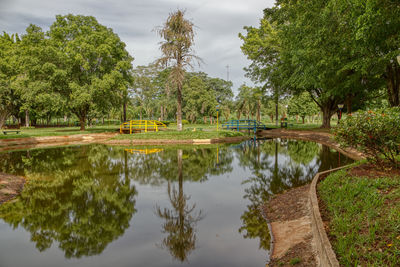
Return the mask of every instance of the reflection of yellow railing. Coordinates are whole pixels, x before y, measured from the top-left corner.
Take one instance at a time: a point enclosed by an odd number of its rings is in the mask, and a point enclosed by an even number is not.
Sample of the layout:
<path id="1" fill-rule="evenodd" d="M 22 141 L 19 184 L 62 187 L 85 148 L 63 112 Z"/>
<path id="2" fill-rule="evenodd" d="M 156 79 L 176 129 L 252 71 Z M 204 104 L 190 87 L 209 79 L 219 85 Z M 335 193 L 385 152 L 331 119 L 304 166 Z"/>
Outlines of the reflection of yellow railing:
<path id="1" fill-rule="evenodd" d="M 167 128 L 167 126 L 163 123 L 159 121 L 155 120 L 131 120 L 120 125 L 120 131 L 121 135 L 124 131 L 129 131 L 130 135 L 134 132 L 139 132 L 144 130 L 146 132 L 150 131 L 154 131 L 158 132 L 160 128 Z"/>
<path id="2" fill-rule="evenodd" d="M 132 154 L 136 153 L 139 154 L 147 154 L 145 155 L 149 154 L 156 153 L 163 151 L 163 149 L 126 149 L 124 150 Z"/>

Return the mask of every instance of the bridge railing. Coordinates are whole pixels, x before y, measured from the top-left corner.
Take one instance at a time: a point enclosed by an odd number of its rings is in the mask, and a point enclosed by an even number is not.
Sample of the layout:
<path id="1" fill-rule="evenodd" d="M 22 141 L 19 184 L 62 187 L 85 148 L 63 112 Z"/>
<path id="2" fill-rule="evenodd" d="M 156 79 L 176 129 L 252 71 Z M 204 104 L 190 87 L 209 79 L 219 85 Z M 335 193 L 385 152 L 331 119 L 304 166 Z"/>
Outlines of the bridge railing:
<path id="1" fill-rule="evenodd" d="M 267 127 L 262 123 L 258 121 L 254 120 L 231 120 L 222 124 L 222 128 L 230 130 L 228 129 L 230 129 L 239 131 L 244 129 L 249 130 L 253 130 L 255 131 L 261 129 L 267 129 Z"/>
<path id="2" fill-rule="evenodd" d="M 120 126 L 120 131 L 121 135 L 124 131 L 129 131 L 130 134 L 137 131 L 143 131 L 147 132 L 150 131 L 154 131 L 158 132 L 162 128 L 166 129 L 167 127 L 165 124 L 159 121 L 155 120 L 130 120 L 130 121 L 122 123 Z"/>

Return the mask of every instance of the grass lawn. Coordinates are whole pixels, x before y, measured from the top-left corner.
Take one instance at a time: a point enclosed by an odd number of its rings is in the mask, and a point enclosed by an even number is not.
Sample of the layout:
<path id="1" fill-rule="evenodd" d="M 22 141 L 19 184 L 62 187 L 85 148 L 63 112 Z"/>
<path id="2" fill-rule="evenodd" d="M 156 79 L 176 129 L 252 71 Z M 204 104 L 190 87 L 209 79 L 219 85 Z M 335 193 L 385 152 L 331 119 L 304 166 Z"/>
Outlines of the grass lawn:
<path id="1" fill-rule="evenodd" d="M 7 131 L 7 129 L 1 129 L 0 134 L 0 139 L 21 138 L 33 137 L 48 136 L 68 135 L 83 134 L 97 133 L 110 132 L 116 132 L 119 128 L 119 126 L 115 125 L 108 126 L 96 126 L 88 128 L 84 131 L 80 131 L 80 127 L 48 128 L 22 128 L 18 130 L 22 131 L 18 134 L 10 134 L 4 135 L 2 131 Z M 11 131 L 16 129 L 10 129 Z"/>
<path id="2" fill-rule="evenodd" d="M 345 171 L 340 171 L 330 175 L 319 184 L 319 194 L 323 204 L 323 214 L 326 214 L 330 221 L 328 234 L 339 261 L 342 266 L 400 266 L 400 176 L 382 177 L 377 178 L 359 177 L 352 176 Z"/>

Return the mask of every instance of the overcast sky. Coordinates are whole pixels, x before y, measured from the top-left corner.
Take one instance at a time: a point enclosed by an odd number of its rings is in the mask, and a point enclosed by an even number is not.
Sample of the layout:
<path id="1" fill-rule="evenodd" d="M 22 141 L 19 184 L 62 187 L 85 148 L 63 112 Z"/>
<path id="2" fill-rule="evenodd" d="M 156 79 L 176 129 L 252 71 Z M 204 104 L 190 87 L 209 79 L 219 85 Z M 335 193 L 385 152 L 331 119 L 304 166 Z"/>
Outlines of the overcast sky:
<path id="1" fill-rule="evenodd" d="M 240 50 L 241 41 L 238 37 L 238 33 L 243 32 L 243 26 L 258 26 L 264 8 L 273 6 L 274 0 L 144 0 L 0 0 L 0 30 L 10 33 L 24 33 L 27 26 L 31 23 L 38 25 L 46 31 L 55 19 L 55 15 L 60 14 L 64 15 L 69 13 L 95 16 L 100 23 L 113 29 L 126 44 L 129 52 L 135 59 L 133 63 L 134 67 L 140 65 L 146 65 L 152 62 L 160 55 L 159 44 L 161 40 L 153 30 L 157 26 L 161 26 L 170 13 L 178 8 L 186 10 L 186 18 L 190 19 L 196 26 L 195 51 L 205 62 L 199 69 L 214 77 L 227 78 L 227 65 L 229 65 L 229 78 L 234 84 L 235 89 L 245 82 L 251 84 L 249 80 L 244 77 L 243 67 L 247 66 L 249 62 Z"/>

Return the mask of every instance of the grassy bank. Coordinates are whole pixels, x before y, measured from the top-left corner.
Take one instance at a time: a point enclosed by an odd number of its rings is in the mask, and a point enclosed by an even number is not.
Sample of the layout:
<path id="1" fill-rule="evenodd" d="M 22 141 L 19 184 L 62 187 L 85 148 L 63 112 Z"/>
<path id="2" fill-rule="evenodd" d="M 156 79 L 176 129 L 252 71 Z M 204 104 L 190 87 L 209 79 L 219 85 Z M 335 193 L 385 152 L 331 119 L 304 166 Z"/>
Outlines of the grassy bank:
<path id="1" fill-rule="evenodd" d="M 112 132 L 116 132 L 119 128 L 119 126 L 96 126 L 88 128 L 84 131 L 80 131 L 80 127 L 69 127 L 55 128 L 57 127 L 49 128 L 25 128 L 17 129 L 21 132 L 18 134 L 10 134 L 4 135 L 2 131 L 12 131 L 16 129 L 1 129 L 0 134 L 0 139 L 21 138 L 37 137 L 44 136 L 56 136 L 65 135 L 88 134 L 97 133 Z"/>
<path id="2" fill-rule="evenodd" d="M 322 212 L 329 220 L 329 228 L 328 235 L 341 265 L 346 266 L 400 266 L 400 177 L 398 176 L 373 178 L 369 177 L 356 177 L 349 174 L 345 171 L 340 171 L 330 175 L 323 181 L 319 184 L 319 193 L 322 203 Z"/>
<path id="3" fill-rule="evenodd" d="M 142 133 L 118 135 L 113 138 L 118 140 L 127 139 L 162 139 L 175 140 L 198 139 L 208 139 L 230 137 L 243 136 L 247 134 L 235 131 L 223 131 L 209 130 L 205 131 L 205 130 L 201 131 L 197 130 L 196 131 L 186 130 L 180 132 L 176 130 L 169 129 L 165 131 Z"/>

